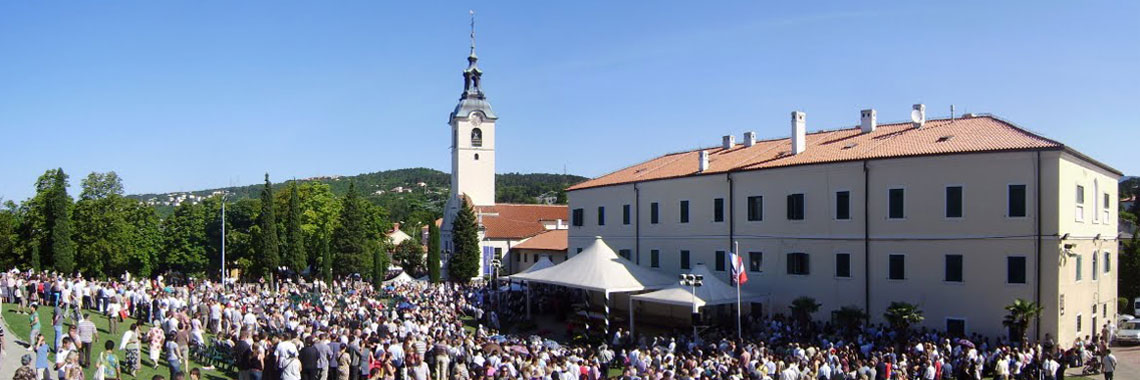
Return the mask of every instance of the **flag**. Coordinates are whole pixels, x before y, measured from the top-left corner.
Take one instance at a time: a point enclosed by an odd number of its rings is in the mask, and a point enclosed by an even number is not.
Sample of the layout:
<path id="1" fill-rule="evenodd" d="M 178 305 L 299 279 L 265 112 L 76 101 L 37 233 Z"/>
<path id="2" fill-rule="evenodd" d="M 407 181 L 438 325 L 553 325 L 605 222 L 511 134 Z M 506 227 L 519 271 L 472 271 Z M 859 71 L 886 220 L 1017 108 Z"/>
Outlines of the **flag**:
<path id="1" fill-rule="evenodd" d="M 733 278 L 732 279 L 735 284 L 741 285 L 747 282 L 748 280 L 742 256 L 737 254 L 734 251 L 731 255 L 732 273 Z"/>

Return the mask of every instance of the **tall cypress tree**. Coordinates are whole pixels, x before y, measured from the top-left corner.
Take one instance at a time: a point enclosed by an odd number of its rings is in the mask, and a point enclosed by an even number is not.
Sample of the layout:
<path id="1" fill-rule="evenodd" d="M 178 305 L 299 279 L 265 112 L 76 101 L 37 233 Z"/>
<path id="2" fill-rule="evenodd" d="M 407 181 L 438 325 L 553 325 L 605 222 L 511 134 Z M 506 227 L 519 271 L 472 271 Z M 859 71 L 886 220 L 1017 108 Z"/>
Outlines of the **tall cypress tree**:
<path id="1" fill-rule="evenodd" d="M 279 245 L 277 237 L 277 229 L 274 210 L 273 196 L 268 174 L 266 172 L 264 188 L 261 193 L 261 212 L 258 217 L 258 225 L 260 230 L 258 234 L 257 252 L 258 256 L 257 258 L 260 275 L 272 279 L 274 273 L 279 265 L 280 258 L 279 253 Z"/>
<path id="2" fill-rule="evenodd" d="M 299 273 L 308 267 L 301 228 L 301 209 L 299 197 L 299 191 L 296 180 L 294 180 L 290 190 L 290 195 L 288 205 L 287 225 L 286 232 L 287 240 L 285 260 L 285 265 Z"/>
<path id="3" fill-rule="evenodd" d="M 356 273 L 366 275 L 372 273 L 372 255 L 374 254 L 369 246 L 367 217 L 364 202 L 360 197 L 353 182 L 350 182 L 348 190 L 342 200 L 342 206 L 339 218 L 339 224 L 334 231 L 331 244 L 333 249 L 333 259 L 337 264 L 334 268 L 334 273 L 338 275 L 348 275 Z"/>
<path id="4" fill-rule="evenodd" d="M 75 268 L 75 245 L 72 239 L 73 231 L 71 221 L 72 200 L 67 193 L 67 176 L 61 168 L 56 170 L 53 176 L 50 199 L 48 208 L 49 220 L 51 220 L 49 240 L 53 266 L 56 271 L 70 275 Z"/>
<path id="5" fill-rule="evenodd" d="M 450 259 L 448 269 L 449 280 L 457 282 L 467 282 L 479 275 L 479 269 L 480 251 L 478 235 L 478 229 L 473 209 L 464 197 L 461 201 L 461 206 L 452 226 L 452 236 L 454 251 Z"/>
<path id="6" fill-rule="evenodd" d="M 429 273 L 430 281 L 437 284 L 440 280 L 440 271 L 441 267 L 440 256 L 440 248 L 441 244 L 440 239 L 440 231 L 438 226 L 432 221 L 429 225 L 429 236 L 427 264 Z"/>

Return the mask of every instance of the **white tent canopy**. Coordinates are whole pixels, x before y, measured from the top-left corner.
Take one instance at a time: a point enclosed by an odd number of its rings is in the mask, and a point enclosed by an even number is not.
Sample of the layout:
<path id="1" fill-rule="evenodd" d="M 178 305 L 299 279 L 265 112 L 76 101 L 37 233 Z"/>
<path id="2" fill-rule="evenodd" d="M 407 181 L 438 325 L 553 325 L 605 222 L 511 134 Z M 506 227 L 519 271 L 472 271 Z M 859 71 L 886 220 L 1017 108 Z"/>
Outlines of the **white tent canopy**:
<path id="1" fill-rule="evenodd" d="M 725 273 L 712 273 L 704 264 L 697 264 L 690 273 L 703 276 L 703 286 L 696 288 L 695 298 L 691 287 L 682 285 L 678 282 L 674 282 L 670 287 L 652 292 L 633 296 L 632 299 L 636 301 L 693 307 L 694 302 L 698 308 L 706 306 L 737 303 L 737 288 L 724 280 L 729 275 Z M 740 295 L 741 302 L 747 302 L 761 298 L 751 292 L 741 290 Z"/>
<path id="2" fill-rule="evenodd" d="M 616 254 L 599 236 L 579 253 L 562 263 L 543 269 L 512 275 L 511 279 L 576 288 L 606 293 L 630 292 L 665 288 L 677 281 L 675 277 L 655 270 L 639 266 Z"/>
<path id="3" fill-rule="evenodd" d="M 533 272 L 551 267 L 555 265 L 548 256 L 542 256 L 541 258 L 525 270 L 519 273 L 528 273 Z"/>
<path id="4" fill-rule="evenodd" d="M 414 278 L 410 276 L 407 272 L 401 272 L 399 275 L 389 280 L 383 282 L 384 285 L 399 284 L 418 281 Z"/>

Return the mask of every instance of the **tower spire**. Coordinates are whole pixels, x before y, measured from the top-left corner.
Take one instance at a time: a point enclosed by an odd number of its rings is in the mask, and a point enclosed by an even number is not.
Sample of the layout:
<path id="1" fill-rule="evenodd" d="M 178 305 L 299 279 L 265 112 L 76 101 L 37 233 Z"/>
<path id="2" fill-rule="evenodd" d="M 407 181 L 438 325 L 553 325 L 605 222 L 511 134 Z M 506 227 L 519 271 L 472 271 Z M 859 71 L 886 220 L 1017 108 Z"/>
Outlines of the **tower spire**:
<path id="1" fill-rule="evenodd" d="M 475 22 L 474 11 L 470 9 L 469 13 L 471 17 L 470 48 L 470 54 L 467 59 L 469 63 L 468 67 L 464 70 L 463 75 L 465 80 L 464 91 L 460 99 L 474 98 L 479 99 L 485 98 L 480 86 L 481 75 L 482 73 L 477 64 L 478 59 L 475 52 Z"/>
<path id="2" fill-rule="evenodd" d="M 475 15 L 475 10 L 468 10 L 471 18 L 470 27 L 471 28 L 470 35 L 470 56 L 475 57 Z"/>

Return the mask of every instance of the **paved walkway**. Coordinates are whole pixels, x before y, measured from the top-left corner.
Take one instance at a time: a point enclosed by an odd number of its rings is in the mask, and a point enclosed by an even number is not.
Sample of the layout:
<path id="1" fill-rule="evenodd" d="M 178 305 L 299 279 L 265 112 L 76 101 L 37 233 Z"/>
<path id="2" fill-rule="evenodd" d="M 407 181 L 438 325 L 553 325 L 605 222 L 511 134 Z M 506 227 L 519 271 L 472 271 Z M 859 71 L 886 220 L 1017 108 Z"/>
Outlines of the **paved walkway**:
<path id="1" fill-rule="evenodd" d="M 0 342 L 4 347 L 4 353 L 0 360 L 0 379 L 11 379 L 15 373 L 16 369 L 20 367 L 20 360 L 23 355 L 32 353 L 21 344 L 17 342 L 17 338 L 8 327 L 2 318 L 0 318 L 0 324 L 4 324 L 5 337 L 4 342 Z M 25 337 L 20 337 L 19 341 L 24 342 Z"/>

